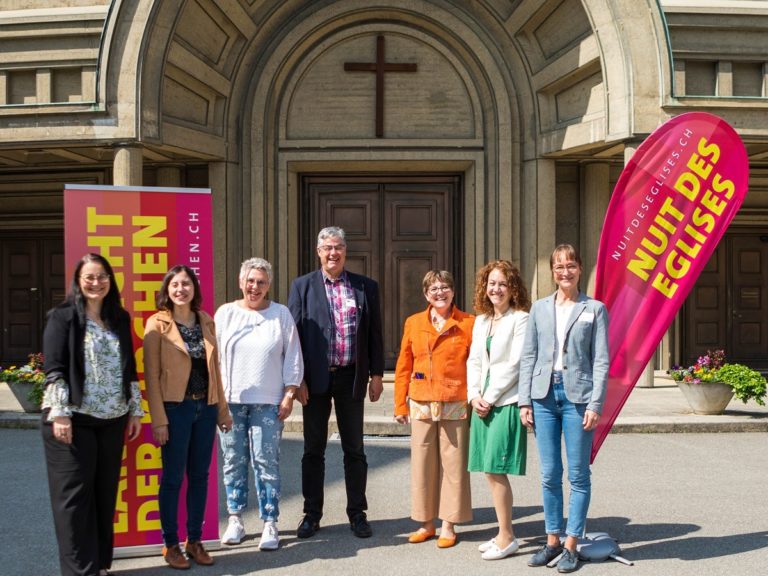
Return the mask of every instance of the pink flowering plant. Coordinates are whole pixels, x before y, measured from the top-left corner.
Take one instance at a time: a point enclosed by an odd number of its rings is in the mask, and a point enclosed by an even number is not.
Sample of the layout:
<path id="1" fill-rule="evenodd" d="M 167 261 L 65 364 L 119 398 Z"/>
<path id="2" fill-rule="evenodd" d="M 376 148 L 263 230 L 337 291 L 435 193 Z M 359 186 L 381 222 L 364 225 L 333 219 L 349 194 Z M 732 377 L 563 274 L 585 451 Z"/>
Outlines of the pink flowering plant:
<path id="1" fill-rule="evenodd" d="M 41 404 L 45 386 L 45 374 L 43 370 L 43 353 L 34 353 L 29 355 L 29 362 L 21 367 L 13 366 L 0 370 L 0 381 L 11 383 L 30 383 L 34 385 L 28 395 L 28 399 L 37 405 Z"/>
<path id="2" fill-rule="evenodd" d="M 725 364 L 725 352 L 721 349 L 716 350 L 708 350 L 706 355 L 700 356 L 695 364 L 686 368 L 676 366 L 669 372 L 674 381 L 680 381 L 697 384 L 703 382 L 712 382 L 721 381 L 718 377 L 718 372 Z"/>
<path id="3" fill-rule="evenodd" d="M 726 363 L 724 350 L 720 349 L 714 351 L 708 350 L 706 355 L 699 357 L 695 364 L 686 368 L 678 366 L 673 367 L 669 372 L 673 380 L 693 384 L 705 384 L 711 382 L 723 382 L 733 389 L 735 397 L 745 403 L 752 398 L 760 405 L 766 405 L 764 400 L 768 386 L 766 379 L 760 372 L 741 364 Z"/>

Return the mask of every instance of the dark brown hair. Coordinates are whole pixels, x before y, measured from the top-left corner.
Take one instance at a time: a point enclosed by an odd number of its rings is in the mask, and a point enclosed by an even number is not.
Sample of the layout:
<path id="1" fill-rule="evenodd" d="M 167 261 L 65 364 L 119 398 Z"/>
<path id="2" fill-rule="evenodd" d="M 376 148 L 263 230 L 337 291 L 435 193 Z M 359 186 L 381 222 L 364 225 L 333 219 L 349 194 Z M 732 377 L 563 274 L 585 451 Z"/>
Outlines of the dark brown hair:
<path id="1" fill-rule="evenodd" d="M 189 267 L 185 265 L 176 265 L 169 270 L 164 276 L 161 287 L 156 296 L 156 305 L 159 310 L 165 310 L 172 311 L 174 306 L 168 292 L 170 283 L 173 277 L 181 272 L 185 272 L 189 277 L 192 282 L 194 290 L 194 295 L 190 304 L 191 310 L 197 313 L 200 309 L 202 301 L 202 296 L 198 279 L 194 271 Z"/>

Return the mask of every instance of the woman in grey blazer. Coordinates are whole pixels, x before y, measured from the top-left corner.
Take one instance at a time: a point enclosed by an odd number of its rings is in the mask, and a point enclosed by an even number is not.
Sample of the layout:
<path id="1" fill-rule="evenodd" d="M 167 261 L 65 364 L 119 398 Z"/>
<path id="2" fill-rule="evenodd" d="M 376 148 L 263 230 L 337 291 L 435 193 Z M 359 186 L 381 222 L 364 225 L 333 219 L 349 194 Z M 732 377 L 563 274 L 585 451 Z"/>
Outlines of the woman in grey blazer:
<path id="1" fill-rule="evenodd" d="M 608 315 L 604 305 L 580 292 L 579 283 L 582 267 L 580 256 L 571 245 L 563 244 L 554 250 L 550 259 L 550 266 L 558 289 L 554 294 L 537 301 L 532 308 L 528 323 L 520 370 L 519 397 L 520 415 L 523 425 L 534 430 L 540 459 L 547 544 L 528 561 L 529 566 L 544 566 L 562 553 L 557 569 L 561 573 L 574 571 L 579 563 L 576 548 L 578 538 L 583 535 L 591 492 L 589 461 L 594 430 L 599 420 L 605 396 L 609 364 L 608 333 Z M 570 489 L 569 507 L 564 548 L 560 540 L 563 529 L 563 505 L 561 437 L 565 439 Z"/>

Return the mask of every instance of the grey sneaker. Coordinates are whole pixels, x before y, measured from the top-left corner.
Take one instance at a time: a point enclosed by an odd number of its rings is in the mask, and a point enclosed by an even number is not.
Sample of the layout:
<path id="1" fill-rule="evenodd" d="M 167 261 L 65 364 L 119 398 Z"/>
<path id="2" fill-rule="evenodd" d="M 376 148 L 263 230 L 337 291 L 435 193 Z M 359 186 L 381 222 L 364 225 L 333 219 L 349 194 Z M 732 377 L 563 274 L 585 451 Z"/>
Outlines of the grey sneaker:
<path id="1" fill-rule="evenodd" d="M 568 549 L 564 547 L 562 556 L 557 564 L 557 569 L 559 573 L 569 573 L 575 571 L 578 566 L 578 552 L 572 552 Z"/>
<path id="2" fill-rule="evenodd" d="M 544 545 L 541 549 L 532 556 L 528 561 L 528 566 L 533 567 L 538 567 L 545 566 L 563 552 L 563 548 L 560 546 L 555 548 Z"/>

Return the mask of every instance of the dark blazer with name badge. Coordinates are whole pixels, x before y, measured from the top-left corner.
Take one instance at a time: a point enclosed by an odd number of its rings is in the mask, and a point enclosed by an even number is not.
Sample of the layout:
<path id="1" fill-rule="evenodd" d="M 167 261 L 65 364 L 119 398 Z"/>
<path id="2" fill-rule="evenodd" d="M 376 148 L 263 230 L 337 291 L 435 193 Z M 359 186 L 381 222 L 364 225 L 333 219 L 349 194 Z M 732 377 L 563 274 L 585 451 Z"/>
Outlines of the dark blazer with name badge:
<path id="1" fill-rule="evenodd" d="M 305 370 L 304 375 L 310 394 L 326 394 L 329 387 L 329 374 L 328 353 L 333 325 L 322 270 L 317 270 L 293 280 L 289 293 L 288 306 L 296 324 L 301 343 Z M 350 284 L 355 292 L 357 314 L 355 374 L 353 396 L 357 401 L 365 398 L 369 378 L 373 375 L 383 375 L 384 363 L 383 340 L 378 285 L 375 281 L 364 276 L 345 271 Z"/>

